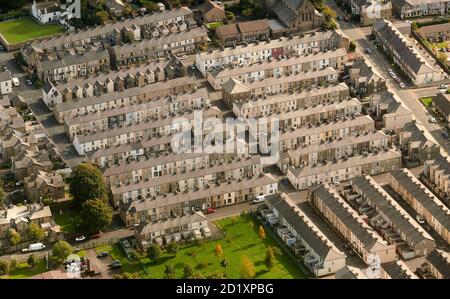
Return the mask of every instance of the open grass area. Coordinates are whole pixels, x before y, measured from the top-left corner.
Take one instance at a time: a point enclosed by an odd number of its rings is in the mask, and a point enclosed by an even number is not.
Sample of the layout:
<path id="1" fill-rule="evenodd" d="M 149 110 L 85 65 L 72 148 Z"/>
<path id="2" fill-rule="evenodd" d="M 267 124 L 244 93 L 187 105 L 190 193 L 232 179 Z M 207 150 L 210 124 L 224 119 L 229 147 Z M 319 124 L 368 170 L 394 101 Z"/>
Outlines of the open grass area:
<path id="1" fill-rule="evenodd" d="M 423 97 L 425 98 L 420 98 L 420 100 L 423 104 L 426 108 L 427 106 L 427 108 L 431 106 L 432 101 L 432 97 Z"/>
<path id="2" fill-rule="evenodd" d="M 36 265 L 32 268 L 26 263 L 21 263 L 17 265 L 17 268 L 10 272 L 9 276 L 6 278 L 13 279 L 21 279 L 30 277 L 47 271 L 45 262 L 43 259 L 39 259 L 39 260 Z"/>
<path id="3" fill-rule="evenodd" d="M 140 259 L 147 271 L 145 278 L 164 278 L 164 271 L 167 264 L 173 265 L 176 273 L 175 278 L 183 278 L 183 269 L 186 264 L 191 265 L 195 272 L 201 273 L 205 277 L 214 272 L 224 272 L 227 278 L 240 278 L 240 270 L 243 257 L 249 258 L 253 263 L 255 267 L 256 278 L 268 279 L 273 278 L 285 279 L 292 278 L 304 278 L 305 276 L 298 267 L 295 262 L 285 255 L 278 256 L 274 267 L 268 272 L 264 262 L 266 251 L 268 246 L 277 246 L 276 242 L 267 234 L 265 239 L 261 240 L 258 236 L 258 225 L 254 218 L 249 215 L 239 217 L 234 222 L 232 218 L 222 219 L 217 223 L 226 233 L 226 238 L 215 241 L 206 241 L 199 244 L 192 244 L 181 247 L 176 258 L 165 252 L 160 259 L 155 262 L 151 261 L 147 258 Z M 220 264 L 222 258 L 215 255 L 215 248 L 218 243 L 222 246 L 224 256 L 228 262 L 228 266 L 224 267 Z"/>
<path id="4" fill-rule="evenodd" d="M 60 225 L 61 228 L 64 232 L 69 233 L 73 233 L 79 231 L 79 226 L 81 222 L 79 212 L 73 211 L 66 209 L 62 214 L 57 211 L 54 212 L 53 215 L 56 224 Z"/>
<path id="5" fill-rule="evenodd" d="M 64 31 L 62 27 L 56 24 L 40 24 L 30 18 L 25 18 L 16 20 L 3 22 L 0 23 L 0 32 L 3 36 L 10 44 L 14 44 L 27 41 L 32 40 L 37 38 L 51 36 L 60 33 Z"/>

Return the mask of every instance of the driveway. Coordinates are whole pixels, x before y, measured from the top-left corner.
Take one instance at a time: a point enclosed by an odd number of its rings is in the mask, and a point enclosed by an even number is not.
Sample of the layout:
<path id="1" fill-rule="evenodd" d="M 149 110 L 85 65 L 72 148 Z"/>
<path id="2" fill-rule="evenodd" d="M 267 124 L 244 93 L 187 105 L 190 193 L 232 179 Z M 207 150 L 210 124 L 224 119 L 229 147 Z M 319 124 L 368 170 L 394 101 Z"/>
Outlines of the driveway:
<path id="1" fill-rule="evenodd" d="M 86 256 L 89 260 L 92 266 L 94 264 L 98 266 L 100 269 L 101 274 L 96 277 L 100 278 L 105 279 L 110 279 L 116 273 L 112 271 L 111 271 L 108 266 L 112 263 L 112 259 L 110 255 L 104 258 L 99 259 L 96 254 L 95 249 L 90 249 L 86 251 Z"/>

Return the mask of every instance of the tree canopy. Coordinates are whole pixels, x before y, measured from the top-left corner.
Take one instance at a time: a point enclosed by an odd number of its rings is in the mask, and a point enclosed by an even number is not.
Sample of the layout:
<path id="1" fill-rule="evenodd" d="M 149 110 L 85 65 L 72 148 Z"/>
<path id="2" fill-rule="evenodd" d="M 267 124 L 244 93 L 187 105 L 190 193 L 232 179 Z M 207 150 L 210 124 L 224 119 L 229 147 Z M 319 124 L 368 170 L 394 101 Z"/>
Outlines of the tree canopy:
<path id="1" fill-rule="evenodd" d="M 113 211 L 110 205 L 101 199 L 90 199 L 83 203 L 81 212 L 82 226 L 86 232 L 97 232 L 105 229 L 111 224 L 113 215 Z"/>
<path id="2" fill-rule="evenodd" d="M 44 239 L 45 237 L 45 232 L 38 224 L 34 223 L 30 223 L 28 226 L 28 235 L 32 241 L 39 241 Z"/>
<path id="3" fill-rule="evenodd" d="M 63 260 L 73 252 L 73 249 L 71 245 L 65 241 L 61 240 L 61 241 L 56 242 L 53 247 L 52 252 L 53 256 L 55 256 L 58 260 L 62 261 Z"/>
<path id="4" fill-rule="evenodd" d="M 95 166 L 91 164 L 87 163 L 83 163 L 74 168 L 71 181 L 69 187 L 70 192 L 76 204 L 80 206 L 86 201 L 92 199 L 98 198 L 106 201 L 108 196 L 106 185 L 104 179 L 100 170 Z"/>

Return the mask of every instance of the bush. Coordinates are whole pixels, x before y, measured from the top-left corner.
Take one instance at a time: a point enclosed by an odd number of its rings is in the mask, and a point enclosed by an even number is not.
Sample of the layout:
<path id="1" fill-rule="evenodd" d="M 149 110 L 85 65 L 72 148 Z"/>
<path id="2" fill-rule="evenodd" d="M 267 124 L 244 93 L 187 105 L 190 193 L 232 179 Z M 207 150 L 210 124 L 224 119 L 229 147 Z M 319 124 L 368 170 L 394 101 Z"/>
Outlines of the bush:
<path id="1" fill-rule="evenodd" d="M 197 264 L 195 269 L 199 270 L 206 269 L 204 268 L 208 267 L 208 263 L 206 262 L 201 262 L 197 263 Z"/>
<path id="2" fill-rule="evenodd" d="M 235 16 L 233 12 L 229 11 L 225 11 L 226 19 L 229 21 L 233 21 L 235 20 Z"/>
<path id="3" fill-rule="evenodd" d="M 9 267 L 8 263 L 2 260 L 0 260 L 0 275 L 5 275 L 9 273 Z"/>

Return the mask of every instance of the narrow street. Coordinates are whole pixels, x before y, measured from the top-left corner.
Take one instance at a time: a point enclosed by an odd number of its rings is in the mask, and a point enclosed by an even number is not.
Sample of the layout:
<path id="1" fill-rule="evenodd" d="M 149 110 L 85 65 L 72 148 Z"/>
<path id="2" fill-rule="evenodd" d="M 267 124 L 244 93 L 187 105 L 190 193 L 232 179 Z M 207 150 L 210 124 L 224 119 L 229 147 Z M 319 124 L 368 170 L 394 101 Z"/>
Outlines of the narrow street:
<path id="1" fill-rule="evenodd" d="M 372 26 L 364 27 L 355 27 L 353 24 L 339 20 L 338 25 L 339 29 L 352 40 L 356 43 L 357 47 L 356 52 L 363 56 L 385 79 L 389 90 L 396 94 L 401 102 L 413 113 L 413 118 L 427 130 L 435 140 L 445 151 L 441 151 L 446 156 L 450 151 L 450 140 L 443 138 L 441 134 L 443 129 L 439 124 L 429 122 L 430 117 L 424 106 L 420 103 L 419 98 L 427 96 L 433 96 L 437 94 L 438 90 L 437 86 L 413 89 L 401 89 L 395 81 L 390 76 L 388 72 L 392 67 L 381 52 L 377 48 L 368 38 L 372 30 Z M 327 4 L 333 8 L 338 14 L 343 17 L 347 15 L 332 0 L 326 0 Z M 373 52 L 368 55 L 364 50 L 368 48 Z"/>

